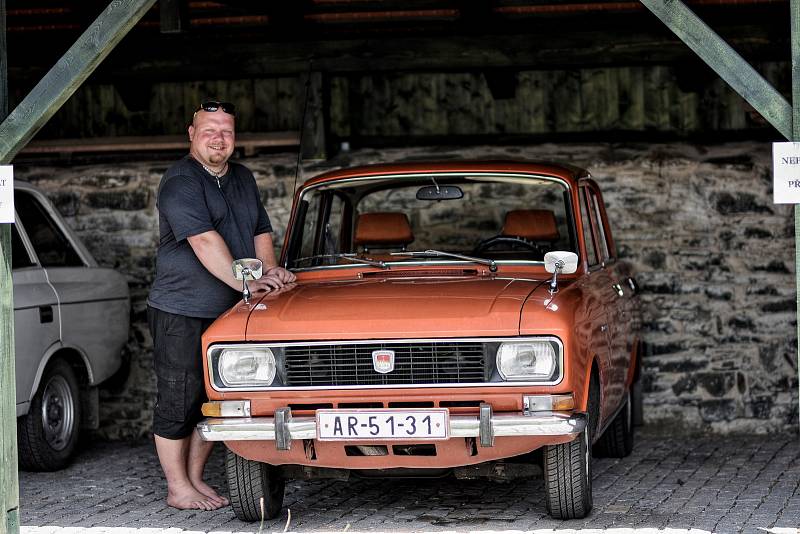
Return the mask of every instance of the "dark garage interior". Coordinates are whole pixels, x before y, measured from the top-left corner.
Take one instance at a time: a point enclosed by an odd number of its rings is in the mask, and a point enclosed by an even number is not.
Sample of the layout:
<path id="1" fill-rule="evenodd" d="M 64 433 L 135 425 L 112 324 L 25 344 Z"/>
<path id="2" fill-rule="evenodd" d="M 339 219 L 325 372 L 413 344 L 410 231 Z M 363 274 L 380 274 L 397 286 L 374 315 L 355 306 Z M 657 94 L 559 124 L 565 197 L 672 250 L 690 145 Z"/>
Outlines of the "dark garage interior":
<path id="1" fill-rule="evenodd" d="M 274 2 L 159 0 L 12 160 L 15 178 L 42 188 L 101 264 L 123 272 L 131 290 L 131 326 L 123 370 L 100 388 L 100 423 L 92 438 L 99 441 L 136 441 L 150 437 L 155 383 L 145 300 L 153 279 L 158 230 L 155 194 L 164 170 L 187 151 L 186 128 L 198 103 L 211 97 L 237 105 L 237 159 L 253 170 L 281 247 L 295 186 L 320 172 L 359 164 L 429 160 L 521 158 L 571 163 L 587 168 L 603 190 L 620 257 L 635 266 L 641 294 L 646 355 L 643 359 L 645 431 L 733 440 L 738 436 L 793 435 L 798 433 L 798 366 L 793 207 L 772 203 L 772 143 L 785 137 L 638 1 L 446 0 L 311 0 Z M 18 105 L 107 5 L 105 1 L 5 0 L 8 112 Z M 790 101 L 792 92 L 789 2 L 785 0 L 685 0 L 687 5 Z"/>

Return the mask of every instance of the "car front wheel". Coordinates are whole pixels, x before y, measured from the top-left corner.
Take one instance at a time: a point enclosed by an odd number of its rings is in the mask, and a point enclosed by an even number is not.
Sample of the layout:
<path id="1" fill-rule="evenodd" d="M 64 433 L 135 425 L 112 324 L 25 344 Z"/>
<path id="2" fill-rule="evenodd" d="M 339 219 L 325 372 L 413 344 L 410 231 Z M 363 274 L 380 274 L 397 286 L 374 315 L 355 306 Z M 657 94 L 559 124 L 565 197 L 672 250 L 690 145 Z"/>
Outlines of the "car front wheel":
<path id="1" fill-rule="evenodd" d="M 227 449 L 226 454 L 226 469 L 231 505 L 237 518 L 241 520 L 250 522 L 276 518 L 280 512 L 284 497 L 285 483 L 276 468 L 267 464 L 243 458 Z"/>
<path id="2" fill-rule="evenodd" d="M 22 469 L 34 471 L 53 471 L 65 467 L 72 458 L 78 441 L 81 418 L 79 388 L 75 373 L 66 361 L 59 359 L 48 364 L 38 389 L 32 400 L 28 414 L 19 418 L 17 422 L 19 462 Z"/>
<path id="3" fill-rule="evenodd" d="M 575 439 L 568 443 L 546 446 L 543 452 L 544 476 L 548 511 L 553 518 L 560 519 L 576 519 L 585 517 L 591 510 L 592 506 L 591 456 L 590 435 L 588 427 Z"/>

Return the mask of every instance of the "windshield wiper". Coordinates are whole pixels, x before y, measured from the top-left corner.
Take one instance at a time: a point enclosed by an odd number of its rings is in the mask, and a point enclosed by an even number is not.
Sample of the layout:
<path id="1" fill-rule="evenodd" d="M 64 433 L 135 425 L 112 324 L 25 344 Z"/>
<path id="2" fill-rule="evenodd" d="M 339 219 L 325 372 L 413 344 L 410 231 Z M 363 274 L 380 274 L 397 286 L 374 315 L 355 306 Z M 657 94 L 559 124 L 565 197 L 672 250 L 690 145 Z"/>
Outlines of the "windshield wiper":
<path id="1" fill-rule="evenodd" d="M 305 257 L 295 259 L 294 262 L 296 263 L 318 259 L 330 258 L 331 259 L 342 259 L 356 263 L 362 263 L 383 269 L 388 269 L 389 267 L 384 261 L 367 258 L 359 256 L 356 254 L 350 253 L 344 254 L 324 254 Z"/>
<path id="2" fill-rule="evenodd" d="M 497 266 L 494 260 L 463 255 L 460 254 L 428 249 L 430 250 L 420 251 L 394 252 L 389 254 L 393 256 L 428 257 L 446 257 L 468 261 L 489 266 L 489 270 L 492 272 L 497 272 Z"/>

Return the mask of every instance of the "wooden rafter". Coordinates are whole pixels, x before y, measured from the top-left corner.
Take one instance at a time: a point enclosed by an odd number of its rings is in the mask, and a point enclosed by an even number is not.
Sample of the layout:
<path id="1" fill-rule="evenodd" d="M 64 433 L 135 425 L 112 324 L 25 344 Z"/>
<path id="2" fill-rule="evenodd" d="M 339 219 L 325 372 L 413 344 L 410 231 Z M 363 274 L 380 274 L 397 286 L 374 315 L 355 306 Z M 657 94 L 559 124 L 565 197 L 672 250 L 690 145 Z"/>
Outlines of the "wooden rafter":
<path id="1" fill-rule="evenodd" d="M 26 144 L 66 101 L 128 32 L 154 4 L 156 0 L 114 0 L 108 6 L 23 100 L 0 125 L 0 163 L 9 163 L 16 153 Z"/>
<path id="2" fill-rule="evenodd" d="M 699 56 L 724 80 L 783 135 L 789 140 L 792 135 L 792 107 L 780 93 L 776 90 L 731 47 L 680 0 L 639 0 L 679 38 Z"/>

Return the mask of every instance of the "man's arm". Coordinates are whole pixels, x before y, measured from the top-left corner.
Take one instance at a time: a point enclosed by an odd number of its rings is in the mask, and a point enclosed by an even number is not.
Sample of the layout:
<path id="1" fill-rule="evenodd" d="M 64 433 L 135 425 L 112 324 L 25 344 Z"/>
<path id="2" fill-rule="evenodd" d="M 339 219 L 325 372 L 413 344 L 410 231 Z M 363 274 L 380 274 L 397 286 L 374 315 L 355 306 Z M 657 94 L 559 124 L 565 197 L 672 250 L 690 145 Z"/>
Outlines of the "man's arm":
<path id="1" fill-rule="evenodd" d="M 274 245 L 271 233 L 263 233 L 255 236 L 254 241 L 255 249 L 257 258 L 261 260 L 264 266 L 264 273 L 276 276 L 284 283 L 289 283 L 294 282 L 296 278 L 294 274 L 284 268 L 277 266 L 277 262 L 274 251 Z"/>
<path id="2" fill-rule="evenodd" d="M 213 275 L 237 291 L 241 291 L 241 282 L 235 279 L 232 272 L 233 258 L 226 244 L 218 232 L 214 231 L 209 231 L 188 237 L 187 240 L 203 266 Z M 283 286 L 284 282 L 279 277 L 267 274 L 267 269 L 263 269 L 265 276 L 258 280 L 248 282 L 251 291 L 276 289 Z M 272 255 L 273 267 L 275 263 L 273 251 Z M 264 262 L 263 258 L 257 252 L 257 256 Z"/>

